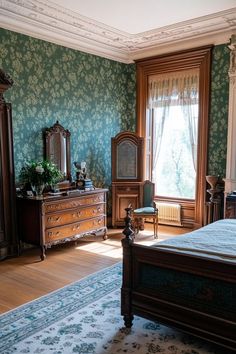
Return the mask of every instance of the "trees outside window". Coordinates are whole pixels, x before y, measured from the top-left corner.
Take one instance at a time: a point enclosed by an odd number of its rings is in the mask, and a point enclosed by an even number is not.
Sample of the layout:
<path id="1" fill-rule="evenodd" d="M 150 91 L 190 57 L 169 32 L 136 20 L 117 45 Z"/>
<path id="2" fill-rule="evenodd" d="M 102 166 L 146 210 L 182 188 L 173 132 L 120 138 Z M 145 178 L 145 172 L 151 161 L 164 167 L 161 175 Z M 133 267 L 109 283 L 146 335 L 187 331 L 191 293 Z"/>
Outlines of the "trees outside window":
<path id="1" fill-rule="evenodd" d="M 150 160 L 149 165 L 149 178 L 155 183 L 157 195 L 178 198 L 195 199 L 195 193 L 196 172 L 197 158 L 197 147 L 198 113 L 199 81 L 199 70 L 195 69 L 158 75 L 149 77 L 148 88 L 147 110 L 149 111 L 146 117 L 147 122 L 146 126 L 150 127 L 146 133 L 149 146 L 145 149 Z M 148 150 L 151 145 L 152 151 Z"/>
<path id="2" fill-rule="evenodd" d="M 156 166 L 152 171 L 152 180 L 155 181 L 155 194 L 159 196 L 193 199 L 195 198 L 195 191 L 196 173 L 192 156 L 192 148 L 189 135 L 188 120 L 180 106 L 171 106 L 166 117 L 163 131 L 159 155 Z M 147 119 L 153 120 L 153 125 L 155 122 L 161 114 L 161 109 L 155 108 L 147 115 Z M 197 126 L 198 116 L 198 105 L 195 104 L 192 108 L 195 113 L 195 121 Z M 147 125 L 151 125 L 149 121 Z"/>

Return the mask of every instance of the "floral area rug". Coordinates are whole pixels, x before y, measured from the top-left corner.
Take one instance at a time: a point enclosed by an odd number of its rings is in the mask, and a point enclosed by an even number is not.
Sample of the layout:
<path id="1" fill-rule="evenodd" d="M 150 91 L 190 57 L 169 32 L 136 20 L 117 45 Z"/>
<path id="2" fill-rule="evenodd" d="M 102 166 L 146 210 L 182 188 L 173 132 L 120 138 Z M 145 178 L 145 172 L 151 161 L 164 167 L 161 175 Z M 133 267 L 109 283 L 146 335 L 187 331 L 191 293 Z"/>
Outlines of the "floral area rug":
<path id="1" fill-rule="evenodd" d="M 202 341 L 159 324 L 139 317 L 135 317 L 132 329 L 125 329 L 120 311 L 121 262 L 99 272 L 38 299 L 0 316 L 0 353 L 8 354 L 13 353 L 42 353 L 63 354 L 78 353 L 82 354 L 123 353 L 148 354 L 158 353 L 183 354 L 228 353 Z"/>

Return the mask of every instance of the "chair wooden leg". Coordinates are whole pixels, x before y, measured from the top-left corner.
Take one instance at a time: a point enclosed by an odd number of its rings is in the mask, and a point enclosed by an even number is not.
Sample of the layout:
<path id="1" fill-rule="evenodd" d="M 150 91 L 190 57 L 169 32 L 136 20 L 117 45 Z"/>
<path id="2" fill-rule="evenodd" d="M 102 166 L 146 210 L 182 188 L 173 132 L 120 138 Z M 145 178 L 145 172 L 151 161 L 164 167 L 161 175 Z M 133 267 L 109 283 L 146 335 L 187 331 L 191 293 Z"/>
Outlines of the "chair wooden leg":
<path id="1" fill-rule="evenodd" d="M 154 237 L 155 239 L 158 238 L 158 222 L 156 218 L 153 219 L 154 229 Z"/>
<path id="2" fill-rule="evenodd" d="M 143 231 L 144 229 L 144 218 L 140 217 L 139 220 L 138 224 L 139 230 Z"/>
<path id="3" fill-rule="evenodd" d="M 135 217 L 134 220 L 134 224 L 133 222 L 134 228 L 134 232 L 136 236 L 138 234 L 140 230 L 144 230 L 144 225 L 143 218 L 141 217 Z"/>
<path id="4" fill-rule="evenodd" d="M 134 238 L 139 232 L 139 219 L 138 218 L 134 218 L 133 226 L 134 234 Z"/>

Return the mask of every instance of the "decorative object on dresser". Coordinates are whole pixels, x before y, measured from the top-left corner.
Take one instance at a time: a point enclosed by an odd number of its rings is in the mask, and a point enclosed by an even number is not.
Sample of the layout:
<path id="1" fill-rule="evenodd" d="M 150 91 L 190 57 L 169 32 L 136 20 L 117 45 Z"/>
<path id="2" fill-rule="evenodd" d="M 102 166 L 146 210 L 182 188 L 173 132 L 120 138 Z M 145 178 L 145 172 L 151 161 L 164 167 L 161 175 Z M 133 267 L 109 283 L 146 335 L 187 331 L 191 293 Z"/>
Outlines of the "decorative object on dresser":
<path id="1" fill-rule="evenodd" d="M 112 157 L 112 227 L 123 227 L 124 225 L 125 209 L 131 204 L 134 209 L 136 209 L 140 207 L 142 203 L 142 195 L 143 169 L 143 160 L 144 156 L 143 152 L 144 146 L 144 139 L 133 132 L 123 131 L 111 139 Z"/>
<path id="2" fill-rule="evenodd" d="M 102 235 L 104 240 L 107 238 L 106 215 L 106 189 L 96 189 L 92 191 L 69 190 L 60 194 L 55 196 L 45 195 L 42 198 L 18 196 L 17 200 L 18 212 L 18 222 L 19 226 L 20 240 L 27 243 L 39 246 L 41 250 L 41 260 L 45 259 L 47 247 L 60 243 L 78 239 L 87 235 Z"/>
<path id="3" fill-rule="evenodd" d="M 83 161 L 80 163 L 76 161 L 74 162 L 74 166 L 76 169 L 76 184 L 77 188 L 82 189 L 84 189 L 84 182 L 87 176 L 87 170 L 86 163 L 87 162 Z"/>
<path id="4" fill-rule="evenodd" d="M 3 95 L 5 91 L 13 85 L 11 78 L 0 69 L 0 259 L 3 259 L 9 256 L 14 256 L 18 255 L 19 246 L 18 242 L 16 226 L 16 201 L 14 164 L 13 151 L 13 142 L 11 104 L 5 102 Z"/>
<path id="5" fill-rule="evenodd" d="M 57 167 L 54 163 L 49 161 L 44 160 L 40 161 L 34 161 L 26 163 L 22 168 L 19 176 L 21 181 L 24 185 L 25 190 L 27 185 L 30 185 L 33 192 L 38 196 L 42 195 L 45 187 L 52 189 L 54 189 L 56 184 L 64 177 L 61 171 Z"/>
<path id="6" fill-rule="evenodd" d="M 94 188 L 92 181 L 88 177 L 86 163 L 85 161 L 80 162 L 82 163 L 76 162 L 74 162 L 74 165 L 76 169 L 76 184 L 77 188 L 84 190 L 93 190 Z"/>

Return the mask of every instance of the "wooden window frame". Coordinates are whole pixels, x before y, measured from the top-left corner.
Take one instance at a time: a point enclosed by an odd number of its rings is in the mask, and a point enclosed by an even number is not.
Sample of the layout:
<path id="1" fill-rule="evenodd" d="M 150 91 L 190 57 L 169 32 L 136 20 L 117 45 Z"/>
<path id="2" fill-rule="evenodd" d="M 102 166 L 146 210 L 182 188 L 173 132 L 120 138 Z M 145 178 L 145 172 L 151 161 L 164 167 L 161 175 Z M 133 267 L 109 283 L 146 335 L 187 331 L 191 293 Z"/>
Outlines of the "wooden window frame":
<path id="1" fill-rule="evenodd" d="M 196 191 L 195 202 L 193 201 L 195 205 L 194 220 L 193 220 L 195 228 L 203 226 L 204 222 L 205 197 L 206 191 L 206 182 L 205 178 L 207 173 L 208 151 L 208 131 L 210 88 L 211 61 L 212 45 L 182 51 L 139 60 L 136 61 L 137 67 L 137 125 L 136 131 L 139 136 L 145 138 L 146 124 L 146 107 L 148 92 L 148 76 L 153 75 L 167 73 L 183 70 L 187 70 L 197 68 L 199 69 L 199 107 L 198 140 L 198 148 L 197 153 L 198 159 L 196 175 Z"/>

